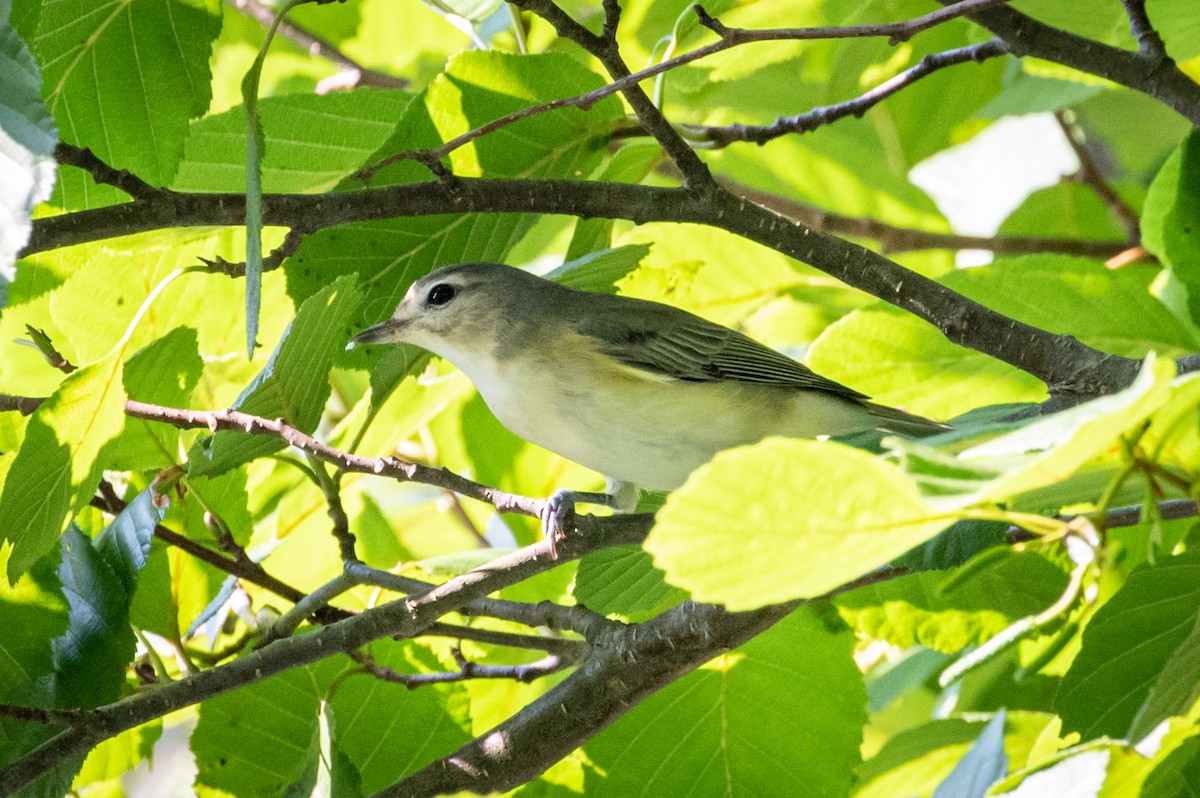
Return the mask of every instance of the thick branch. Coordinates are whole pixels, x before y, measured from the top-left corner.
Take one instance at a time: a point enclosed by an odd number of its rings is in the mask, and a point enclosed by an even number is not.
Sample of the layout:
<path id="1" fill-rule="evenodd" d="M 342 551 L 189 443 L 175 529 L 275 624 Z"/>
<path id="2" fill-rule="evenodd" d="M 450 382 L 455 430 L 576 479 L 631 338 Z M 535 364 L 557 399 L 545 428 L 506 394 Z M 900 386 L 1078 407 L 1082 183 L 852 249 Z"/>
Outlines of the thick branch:
<path id="1" fill-rule="evenodd" d="M 1200 128 L 1200 86 L 1185 74 L 1167 57 L 1128 51 L 1093 41 L 1039 22 L 1009 7 L 997 7 L 975 12 L 970 17 L 1007 43 L 1014 55 L 1039 57 L 1102 77 L 1150 96 L 1176 111 L 1196 126 Z"/>
<path id="2" fill-rule="evenodd" d="M 507 791 L 538 776 L 541 772 L 607 726 L 648 695 L 713 658 L 737 646 L 786 616 L 795 604 L 773 606 L 747 613 L 730 613 L 714 606 L 685 603 L 651 620 L 613 635 L 572 675 L 503 724 L 392 787 L 377 793 L 375 798 L 414 798 L 468 791 L 484 794 Z"/>
<path id="3" fill-rule="evenodd" d="M 424 593 L 381 605 L 303 636 L 279 640 L 238 660 L 134 695 L 90 712 L 88 723 L 66 729 L 14 763 L 0 770 L 0 794 L 8 795 L 71 756 L 83 753 L 102 741 L 148 721 L 256 681 L 322 659 L 334 653 L 353 651 L 378 638 L 389 637 L 411 638 L 426 631 L 441 617 L 489 594 L 593 550 L 640 541 L 651 525 L 648 516 L 616 516 L 604 519 L 580 518 L 579 532 L 558 543 L 559 560 L 550 559 L 549 543 L 541 541 L 448 581 Z"/>
<path id="4" fill-rule="evenodd" d="M 795 610 L 800 601 L 734 614 L 717 607 L 686 602 L 644 623 L 611 632 L 594 646 L 592 654 L 584 664 L 550 691 L 506 721 L 447 756 L 391 787 L 378 793 L 373 798 L 418 798 L 467 791 L 483 794 L 505 791 L 528 781 L 612 723 L 642 699 L 718 655 L 743 643 Z M 887 581 L 909 572 L 902 568 L 882 568 L 829 592 L 824 598 Z"/>
<path id="5" fill-rule="evenodd" d="M 1107 393 L 1129 384 L 1138 369 L 1138 362 L 1102 353 L 1068 336 L 1054 335 L 1005 317 L 866 248 L 814 230 L 719 189 L 711 193 L 627 184 L 558 180 L 500 180 L 460 178 L 450 182 L 439 181 L 325 195 L 265 195 L 264 220 L 268 225 L 299 226 L 313 230 L 357 221 L 451 213 L 490 212 L 558 213 L 589 217 L 623 218 L 640 223 L 652 221 L 693 222 L 727 230 L 810 264 L 848 284 L 910 312 L 936 326 L 949 340 L 1005 361 L 1038 377 L 1056 394 L 1089 395 Z M 30 251 L 164 227 L 241 224 L 244 216 L 243 194 L 184 194 L 168 192 L 161 202 L 135 202 L 35 221 Z M 478 487 L 445 485 L 465 495 L 476 496 Z M 362 463 L 346 470 L 361 470 Z"/>

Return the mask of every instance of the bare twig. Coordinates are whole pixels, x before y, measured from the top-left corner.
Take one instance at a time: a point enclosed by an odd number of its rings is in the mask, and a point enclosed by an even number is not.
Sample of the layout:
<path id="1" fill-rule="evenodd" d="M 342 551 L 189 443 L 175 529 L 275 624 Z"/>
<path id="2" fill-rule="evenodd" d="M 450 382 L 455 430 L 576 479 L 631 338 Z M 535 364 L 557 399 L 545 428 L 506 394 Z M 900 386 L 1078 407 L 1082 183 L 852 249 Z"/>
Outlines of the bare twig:
<path id="1" fill-rule="evenodd" d="M 357 73 L 357 79 L 349 84 L 394 89 L 405 89 L 409 84 L 408 80 L 366 67 L 347 56 L 329 41 L 286 19 L 278 25 L 277 33 L 288 39 L 311 55 L 318 55 L 352 73 Z M 255 19 L 268 28 L 274 23 L 276 10 L 256 0 L 226 0 L 230 6 Z"/>
<path id="2" fill-rule="evenodd" d="M 554 25 L 559 34 L 574 41 L 605 62 L 613 80 L 605 86 L 581 95 L 551 101 L 515 111 L 456 137 L 438 147 L 414 150 L 392 155 L 358 171 L 355 177 L 366 180 L 384 166 L 410 159 L 431 168 L 453 151 L 490 133 L 536 115 L 564 108 L 589 109 L 598 102 L 619 92 L 625 93 L 637 84 L 686 64 L 743 44 L 766 41 L 885 37 L 895 41 L 904 41 L 919 32 L 948 19 L 964 15 L 975 9 L 997 4 L 1007 0 L 972 0 L 901 22 L 874 25 L 838 26 L 760 30 L 726 29 L 720 41 L 677 56 L 631 74 L 608 50 L 616 51 L 603 36 L 597 37 L 548 0 L 519 0 L 514 4 L 543 16 Z M 681 161 L 691 162 L 696 157 L 677 151 L 681 145 L 691 152 L 673 130 L 670 135 L 672 146 L 668 153 L 677 164 Z M 668 134 L 654 118 L 652 128 L 644 128 L 662 142 Z M 642 112 L 661 118 L 661 112 L 650 103 Z M 704 19 L 713 20 L 697 5 L 697 12 Z M 608 15 L 605 21 L 616 20 L 616 15 Z M 647 121 L 639 115 L 644 127 Z"/>
<path id="3" fill-rule="evenodd" d="M 571 657 L 578 657 L 587 645 L 584 641 L 553 636 L 521 634 L 447 624 L 439 623 L 430 626 L 422 636 L 433 636 L 464 640 L 526 650 L 539 650 Z"/>
<path id="4" fill-rule="evenodd" d="M 324 444 L 280 419 L 271 420 L 233 410 L 199 411 L 171 408 L 130 400 L 126 404 L 126 414 L 132 417 L 161 422 L 187 429 L 206 428 L 213 432 L 223 430 L 276 437 L 324 462 L 332 464 L 343 471 L 379 475 L 403 481 L 414 481 L 446 488 L 491 504 L 500 512 L 515 512 L 535 516 L 539 514 L 542 502 L 497 490 L 466 479 L 446 470 L 403 461 L 393 458 L 368 458 L 344 452 Z"/>
<path id="5" fill-rule="evenodd" d="M 1147 13 L 1145 0 L 1122 0 L 1127 15 L 1130 21 L 1130 31 L 1138 44 L 1139 50 L 1143 55 L 1158 60 L 1163 60 L 1168 58 L 1163 40 L 1150 21 Z"/>
<path id="6" fill-rule="evenodd" d="M 328 514 L 331 521 L 331 532 L 338 544 L 340 555 L 344 563 L 359 562 L 356 552 L 356 537 L 350 532 L 349 519 L 342 504 L 340 492 L 340 483 L 341 471 L 331 476 L 325 469 L 324 465 L 314 457 L 310 455 L 311 472 L 326 501 Z"/>
<path id="7" fill-rule="evenodd" d="M 1111 215 L 1126 230 L 1126 242 L 1128 246 L 1136 246 L 1140 241 L 1140 219 L 1137 213 L 1112 187 L 1106 180 L 1087 145 L 1082 129 L 1068 120 L 1063 111 L 1055 112 L 1055 118 L 1061 129 L 1066 140 L 1081 163 L 1076 178 L 1079 182 L 1088 187 L 1096 194 Z"/>
<path id="8" fill-rule="evenodd" d="M 751 125 L 737 124 L 715 127 L 691 127 L 686 129 L 690 138 L 717 147 L 725 147 L 731 143 L 745 141 L 761 144 L 784 135 L 804 133 L 848 116 L 861 117 L 874 105 L 925 77 L 947 67 L 970 62 L 978 63 L 1009 53 L 1009 47 L 998 38 L 982 43 L 926 55 L 917 64 L 853 99 L 843 102 L 821 107 L 790 117 L 782 117 L 768 125 Z"/>
<path id="9" fill-rule="evenodd" d="M 156 196 L 162 189 L 155 188 L 136 175 L 126 170 L 117 170 L 105 163 L 88 148 L 80 147 L 63 142 L 58 142 L 55 151 L 56 160 L 61 164 L 76 167 L 89 173 L 96 183 L 113 186 L 136 199 L 147 199 Z"/>
<path id="10" fill-rule="evenodd" d="M 280 267 L 286 259 L 292 256 L 299 248 L 305 237 L 310 232 L 299 227 L 293 227 L 286 235 L 282 243 L 263 259 L 262 272 L 268 272 Z M 244 261 L 235 262 L 227 261 L 221 255 L 211 259 L 207 258 L 200 258 L 206 271 L 222 274 L 232 277 L 244 277 L 246 272 L 246 265 Z"/>
<path id="11" fill-rule="evenodd" d="M 283 639 L 229 663 L 128 697 L 93 711 L 90 722 L 65 730 L 0 771 L 0 794 L 10 794 L 68 757 L 86 751 L 99 742 L 152 719 L 242 686 L 322 659 L 335 652 L 356 650 L 373 640 L 388 636 L 409 638 L 421 634 L 441 617 L 490 594 L 590 551 L 638 541 L 648 530 L 650 522 L 646 516 L 616 516 L 604 519 L 580 518 L 581 534 L 570 535 L 558 545 L 560 559 L 551 560 L 548 541 L 541 541 L 453 579 L 424 593 L 373 608 L 302 636 Z"/>
<path id="12" fill-rule="evenodd" d="M 834 37 L 814 36 L 810 32 L 824 29 L 818 28 L 785 28 L 765 30 L 753 30 L 727 27 L 711 16 L 698 4 L 693 7 L 699 19 L 700 24 L 722 37 L 742 43 L 750 41 L 771 41 L 816 38 L 854 38 L 887 36 L 890 44 L 894 45 L 908 40 L 918 33 L 950 20 L 1008 2 L 1008 0 L 960 0 L 939 10 L 901 22 L 843 27 L 848 32 Z"/>
<path id="13" fill-rule="evenodd" d="M 575 662 L 571 657 L 558 654 L 549 654 L 536 661 L 519 665 L 480 665 L 467 660 L 456 647 L 454 651 L 459 667 L 458 671 L 422 673 L 402 673 L 377 663 L 366 654 L 356 658 L 363 672 L 383 681 L 402 684 L 412 689 L 424 685 L 465 681 L 475 679 L 504 679 L 527 683 L 571 666 Z"/>

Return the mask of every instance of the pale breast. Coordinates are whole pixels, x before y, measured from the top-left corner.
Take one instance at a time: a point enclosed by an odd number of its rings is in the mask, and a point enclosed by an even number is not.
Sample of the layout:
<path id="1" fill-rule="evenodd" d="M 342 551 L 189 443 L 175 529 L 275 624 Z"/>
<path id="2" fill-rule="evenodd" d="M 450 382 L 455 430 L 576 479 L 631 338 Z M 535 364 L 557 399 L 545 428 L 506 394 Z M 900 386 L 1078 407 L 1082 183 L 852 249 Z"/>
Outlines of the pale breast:
<path id="1" fill-rule="evenodd" d="M 544 363 L 510 363 L 499 372 L 469 374 L 497 419 L 518 436 L 615 479 L 655 490 L 671 490 L 681 485 L 690 473 L 723 449 L 755 442 L 773 434 L 800 438 L 839 434 L 872 427 L 874 423 L 860 406 L 828 394 L 726 382 L 700 383 L 673 380 L 627 368 L 613 369 L 609 360 L 578 359 L 570 372 Z"/>

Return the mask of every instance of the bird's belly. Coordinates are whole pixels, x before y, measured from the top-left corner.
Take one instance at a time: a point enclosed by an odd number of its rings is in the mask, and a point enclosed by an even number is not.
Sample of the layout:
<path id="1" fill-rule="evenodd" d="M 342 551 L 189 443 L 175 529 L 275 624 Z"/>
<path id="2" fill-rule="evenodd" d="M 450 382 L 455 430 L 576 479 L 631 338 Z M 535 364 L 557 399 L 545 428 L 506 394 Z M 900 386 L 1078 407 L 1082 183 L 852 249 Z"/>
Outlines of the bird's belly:
<path id="1" fill-rule="evenodd" d="M 656 490 L 671 490 L 682 484 L 690 473 L 723 449 L 756 442 L 770 435 L 801 437 L 841 433 L 872 426 L 858 407 L 826 394 L 735 383 L 692 383 L 622 374 L 615 384 L 607 373 L 603 392 L 584 375 L 551 374 L 539 369 L 537 374 L 512 375 L 479 386 L 485 400 L 499 421 L 518 436 L 617 480 Z"/>

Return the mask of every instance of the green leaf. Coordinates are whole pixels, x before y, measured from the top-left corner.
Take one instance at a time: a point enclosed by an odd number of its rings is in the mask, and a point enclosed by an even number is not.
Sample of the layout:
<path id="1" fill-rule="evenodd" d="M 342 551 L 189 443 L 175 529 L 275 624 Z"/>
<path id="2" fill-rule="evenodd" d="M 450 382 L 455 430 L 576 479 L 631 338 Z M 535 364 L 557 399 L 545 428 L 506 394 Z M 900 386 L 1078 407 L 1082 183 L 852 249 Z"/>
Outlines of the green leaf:
<path id="1" fill-rule="evenodd" d="M 47 200 L 52 192 L 56 175 L 54 151 L 58 138 L 55 126 L 41 97 L 41 76 L 31 54 L 19 35 L 8 23 L 7 14 L 0 14 L 0 134 L 5 137 L 4 157 L 0 162 L 0 208 L 4 211 L 0 225 L 0 277 L 11 282 L 17 254 L 27 242 L 31 229 L 31 213 L 35 205 Z"/>
<path id="2" fill-rule="evenodd" d="M 687 593 L 666 583 L 663 572 L 655 567 L 649 555 L 638 546 L 619 546 L 587 554 L 580 561 L 572 594 L 580 604 L 603 614 L 618 614 L 626 616 L 655 614 L 689 598 Z"/>
<path id="3" fill-rule="evenodd" d="M 90 751 L 72 786 L 77 794 L 95 798 L 101 795 L 123 796 L 121 777 L 141 763 L 150 759 L 153 747 L 162 734 L 163 724 L 161 718 L 121 733 L 102 742 Z M 107 792 L 97 793 L 102 784 Z"/>
<path id="4" fill-rule="evenodd" d="M 259 112 L 265 140 L 270 143 L 262 158 L 262 179 L 264 192 L 298 193 L 330 190 L 364 163 L 390 137 L 412 96 L 396 91 L 360 88 L 352 92 L 266 97 L 259 100 Z M 184 147 L 183 157 L 170 188 L 179 191 L 239 191 L 245 188 L 245 118 L 238 109 L 192 121 Z"/>
<path id="5" fill-rule="evenodd" d="M 1046 397 L 1045 387 L 1037 378 L 987 355 L 950 343 L 934 326 L 892 307 L 878 305 L 854 312 L 827 328 L 810 350 L 806 363 L 818 373 L 871 395 L 875 401 L 937 418 L 950 418 L 984 405 L 1041 401 Z"/>
<path id="6" fill-rule="evenodd" d="M 758 444 L 724 451 L 692 474 L 683 487 L 669 495 L 645 544 L 669 582 L 689 590 L 696 600 L 721 602 L 736 611 L 797 598 L 818 596 L 880 566 L 936 534 L 950 522 L 924 503 L 916 487 L 896 465 L 837 443 L 774 438 Z"/>
<path id="7" fill-rule="evenodd" d="M 1200 379 L 1191 373 L 1171 381 L 1175 370 L 1173 362 L 1149 358 L 1131 387 L 1020 426 L 1015 430 L 967 448 L 953 456 L 924 442 L 893 438 L 887 442 L 937 505 L 949 508 L 1016 498 L 1016 506 L 1041 511 L 1097 498 L 1119 464 L 1120 437 L 1151 419 L 1149 444 L 1168 432 L 1178 437 L 1178 422 L 1200 402 Z M 1164 461 L 1172 461 L 1170 441 L 1164 448 Z M 1180 449 L 1187 452 L 1191 447 L 1185 442 Z"/>
<path id="8" fill-rule="evenodd" d="M 307 433 L 315 430 L 329 395 L 329 371 L 351 334 L 350 320 L 361 298 L 353 277 L 343 277 L 305 300 L 265 368 L 234 404 L 236 410 L 268 418 L 279 418 Z M 219 431 L 203 446 L 193 448 L 189 457 L 189 473 L 194 476 L 213 476 L 248 461 L 284 448 L 285 442 L 273 436 L 253 436 L 233 431 Z"/>
<path id="9" fill-rule="evenodd" d="M 165 515 L 168 500 L 165 495 L 158 495 L 153 485 L 139 493 L 96 539 L 94 544 L 97 551 L 121 581 L 127 595 L 132 597 L 136 590 L 139 575 L 146 563 L 156 526 Z"/>
<path id="10" fill-rule="evenodd" d="M 895 798 L 899 796 L 929 795 L 945 779 L 967 752 L 984 727 L 982 721 L 972 721 L 957 718 L 946 720 L 935 720 L 894 734 L 877 754 L 862 765 L 856 773 L 858 787 L 854 798 Z M 1026 712 L 1009 712 L 1007 719 L 1004 746 L 1010 762 L 1023 763 L 1050 721 L 1050 716 Z"/>
<path id="11" fill-rule="evenodd" d="M 1140 708 L 1131 728 L 1130 737 L 1135 740 L 1142 739 L 1152 732 L 1160 722 L 1171 716 L 1188 714 L 1200 698 L 1200 614 L 1198 614 L 1196 624 L 1169 657 L 1150 689 L 1146 702 Z"/>
<path id="12" fill-rule="evenodd" d="M 840 595 L 833 600 L 843 618 L 866 638 L 885 641 L 903 649 L 918 643 L 948 654 L 984 642 L 1020 618 L 1038 613 L 1053 603 L 1066 587 L 1066 573 L 1043 557 L 1032 552 L 1016 553 L 1000 550 L 997 555 L 986 555 L 986 564 L 970 564 L 947 573 L 933 572 L 906 575 Z"/>
<path id="13" fill-rule="evenodd" d="M 189 118 L 205 113 L 211 97 L 209 63 L 211 43 L 220 31 L 220 7 L 205 0 L 133 0 L 124 4 L 105 0 L 51 0 L 42 4 L 36 34 L 30 42 L 43 68 L 47 102 L 65 141 L 90 148 L 107 165 L 132 171 L 154 186 L 166 185 L 174 173 L 181 154 Z M 62 205 L 72 208 L 92 207 L 93 201 L 88 195 L 90 183 L 73 171 L 60 190 Z M 110 200 L 114 192 L 103 191 Z"/>
<path id="14" fill-rule="evenodd" d="M 289 293 L 299 301 L 339 275 L 357 273 L 366 298 L 355 324 L 367 325 L 389 316 L 411 283 L 436 266 L 459 262 L 500 261 L 534 224 L 532 217 L 516 214 L 413 217 L 331 228 L 306 238 L 296 255 L 285 264 Z M 425 93 L 409 105 L 394 134 L 370 160 L 375 161 L 403 151 L 437 146 L 478 126 L 532 105 L 589 91 L 603 85 L 600 77 L 564 55 L 513 56 L 495 52 L 467 52 L 454 57 Z M 456 150 L 449 158 L 456 175 L 467 177 L 577 178 L 591 174 L 605 155 L 610 123 L 620 115 L 620 105 L 609 97 L 585 113 L 572 108 L 539 115 L 510 126 Z M 371 185 L 409 183 L 428 179 L 428 171 L 409 162 L 380 169 Z"/>
<path id="15" fill-rule="evenodd" d="M 1073 798 L 1099 798 L 1104 787 L 1106 767 L 1111 757 L 1110 745 L 1097 750 L 1082 750 L 1060 758 L 1048 766 L 1006 781 L 1004 787 L 1017 783 L 1016 789 L 991 793 L 1006 798 L 1038 798 L 1042 796 L 1069 795 Z"/>
<path id="16" fill-rule="evenodd" d="M 203 372 L 204 364 L 199 352 L 196 329 L 178 326 L 166 335 L 138 351 L 126 361 L 123 373 L 125 390 L 130 399 L 176 408 L 188 407 L 189 399 Z M 177 464 L 181 431 L 170 425 L 139 419 L 128 418 L 118 444 L 113 447 L 112 468 L 122 470 L 145 470 L 166 468 Z"/>
<path id="17" fill-rule="evenodd" d="M 1004 88 L 977 112 L 980 117 L 990 119 L 1036 113 L 1048 113 L 1072 106 L 1105 90 L 1099 85 L 1030 74 L 1017 66 L 1007 77 Z"/>
<path id="18" fill-rule="evenodd" d="M 197 767 L 196 785 L 220 790 L 237 796 L 279 796 L 300 777 L 318 751 L 318 714 L 327 679 L 324 674 L 331 666 L 301 667 L 241 687 L 201 703 L 198 723 L 191 737 L 191 750 L 195 754 Z"/>
<path id="19" fill-rule="evenodd" d="M 92 708 L 114 700 L 125 681 L 126 669 L 134 654 L 136 642 L 129 625 L 129 596 L 120 578 L 89 539 L 72 525 L 62 537 L 62 561 L 59 574 L 69 606 L 69 627 L 65 634 L 55 639 L 53 647 L 58 678 L 56 687 L 59 706 Z"/>
<path id="20" fill-rule="evenodd" d="M 617 293 L 616 283 L 624 278 L 637 267 L 650 251 L 650 245 L 627 245 L 626 246 L 595 251 L 568 262 L 544 275 L 547 278 L 576 289 L 609 293 Z"/>
<path id="21" fill-rule="evenodd" d="M 54 706 L 53 685 L 54 664 L 51 640 L 66 631 L 68 624 L 68 605 L 56 572 L 58 555 L 56 551 L 40 561 L 11 587 L 6 579 L 0 579 L 0 627 L 5 631 L 0 637 L 0 702 L 23 706 L 49 708 Z M 0 765 L 9 764 L 53 734 L 53 728 L 0 717 Z"/>
<path id="22" fill-rule="evenodd" d="M 1143 565 L 1132 572 L 1123 587 L 1099 609 L 1084 630 L 1081 650 L 1064 678 L 1055 704 L 1064 721 L 1064 728 L 1081 732 L 1085 740 L 1106 735 L 1122 739 L 1130 734 L 1133 723 L 1155 684 L 1166 684 L 1159 681 L 1177 649 L 1186 641 L 1200 612 L 1200 555 L 1190 554 L 1173 557 L 1154 566 Z M 1160 711 L 1164 706 L 1156 701 L 1147 713 Z"/>
<path id="23" fill-rule="evenodd" d="M 188 590 L 195 585 L 185 583 L 184 579 L 174 580 L 171 573 L 170 554 L 165 546 L 152 548 L 139 575 L 138 588 L 132 599 L 130 610 L 130 621 L 136 628 L 151 632 L 171 641 L 180 642 L 180 631 L 178 619 L 179 610 L 172 588 Z"/>
<path id="24" fill-rule="evenodd" d="M 853 635 L 828 629 L 813 613 L 802 609 L 732 652 L 725 654 L 638 704 L 614 724 L 584 746 L 587 756 L 605 775 L 602 779 L 589 772 L 585 792 L 588 796 L 736 795 L 806 797 L 847 795 L 852 770 L 858 763 L 866 693 L 852 658 Z"/>
<path id="25" fill-rule="evenodd" d="M 1200 54 L 1200 23 L 1189 0 L 1157 0 L 1149 5 L 1148 10 L 1152 23 L 1163 37 L 1168 53 L 1176 62 L 1181 62 Z"/>
<path id="26" fill-rule="evenodd" d="M 1109 209 L 1090 187 L 1078 183 L 1062 182 L 1052 186 L 1034 191 L 1004 221 L 997 232 L 1001 235 L 1045 237 L 1053 236 L 1111 242 L 1113 255 L 1129 245 L 1126 241 L 1127 231 L 1117 220 Z M 1119 193 L 1131 201 L 1140 199 L 1140 187 L 1136 189 L 1121 186 Z M 1156 269 L 1139 267 L 1132 270 L 1156 273 Z M 1006 262 L 1026 260 L 1019 258 L 1004 258 Z M 1033 259 L 1040 262 L 1046 255 Z"/>
<path id="27" fill-rule="evenodd" d="M 1003 748 L 1006 712 L 1002 708 L 988 724 L 966 754 L 934 792 L 932 798 L 983 798 L 992 784 L 1007 774 L 1008 759 Z"/>
<path id="28" fill-rule="evenodd" d="M 124 392 L 121 384 L 122 364 L 117 351 L 105 359 L 74 371 L 31 416 L 22 446 L 11 466 L 0 495 L 0 534 L 14 545 L 7 567 L 9 581 L 14 580 L 54 545 L 72 517 L 91 499 L 103 468 L 102 447 L 121 432 L 124 422 Z"/>
<path id="29" fill-rule="evenodd" d="M 370 794 L 421 768 L 438 756 L 445 755 L 467 742 L 469 737 L 456 719 L 465 698 L 461 685 L 440 685 L 412 690 L 403 685 L 385 682 L 368 675 L 352 675 L 341 682 L 330 700 L 340 748 L 361 774 L 363 792 Z M 409 674 L 444 670 L 427 648 L 413 642 L 374 644 L 372 651 L 378 664 Z"/>
<path id="30" fill-rule="evenodd" d="M 1142 242 L 1145 247 L 1169 265 L 1175 277 L 1187 287 L 1192 320 L 1200 324 L 1200 133 L 1192 130 L 1162 167 L 1150 187 L 1142 219 Z"/>
<path id="31" fill-rule="evenodd" d="M 635 144 L 622 146 L 594 179 L 625 183 L 641 183 L 650 173 L 655 163 L 663 157 L 662 149 L 656 144 Z M 578 219 L 565 257 L 567 261 L 574 261 L 596 251 L 610 248 L 614 224 L 612 219 Z"/>
<path id="32" fill-rule="evenodd" d="M 988 266 L 957 271 L 940 280 L 943 284 L 998 312 L 1049 332 L 1073 335 L 1093 347 L 1122 356 L 1140 358 L 1153 351 L 1165 357 L 1200 350 L 1200 340 L 1195 331 L 1182 323 L 1150 292 L 1157 273 L 1151 269 L 1132 267 L 1110 271 L 1100 261 L 1064 256 L 1040 255 L 999 260 Z"/>

